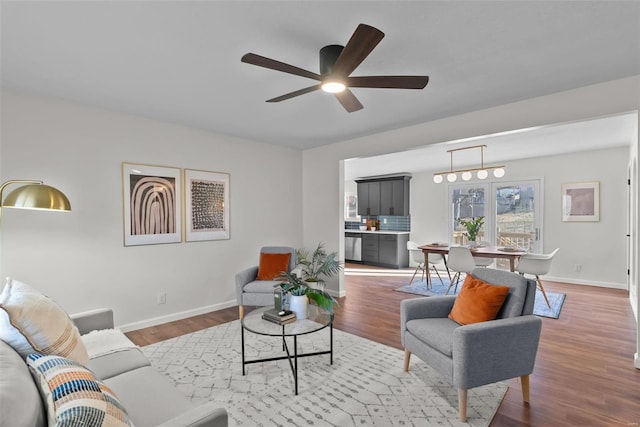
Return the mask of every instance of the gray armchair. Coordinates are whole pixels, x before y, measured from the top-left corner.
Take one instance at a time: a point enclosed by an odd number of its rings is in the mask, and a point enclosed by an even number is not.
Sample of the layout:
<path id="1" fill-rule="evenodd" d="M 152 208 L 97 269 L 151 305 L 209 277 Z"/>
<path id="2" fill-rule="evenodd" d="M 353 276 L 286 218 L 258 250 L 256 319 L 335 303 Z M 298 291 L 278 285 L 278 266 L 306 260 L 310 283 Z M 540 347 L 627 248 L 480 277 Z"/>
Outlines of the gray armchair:
<path id="1" fill-rule="evenodd" d="M 495 269 L 477 268 L 472 272 L 473 276 L 488 283 L 511 287 L 496 320 L 470 324 L 462 326 L 447 317 L 457 296 L 426 297 L 401 301 L 401 340 L 405 351 L 404 368 L 408 373 L 410 358 L 412 353 L 436 370 L 451 384 L 458 389 L 459 418 L 466 422 L 467 389 L 517 377 L 521 377 L 523 400 L 529 402 L 529 376 L 533 371 L 541 330 L 542 321 L 532 314 L 535 297 L 536 283 L 517 274 Z"/>
<path id="2" fill-rule="evenodd" d="M 248 268 L 236 274 L 235 278 L 236 288 L 236 296 L 239 309 L 239 315 L 241 319 L 244 315 L 244 306 L 267 306 L 274 303 L 274 286 L 278 285 L 282 281 L 270 280 L 256 280 L 259 265 Z M 296 251 L 293 247 L 273 246 L 261 247 L 260 253 L 291 253 L 288 271 L 294 270 L 296 263 Z"/>

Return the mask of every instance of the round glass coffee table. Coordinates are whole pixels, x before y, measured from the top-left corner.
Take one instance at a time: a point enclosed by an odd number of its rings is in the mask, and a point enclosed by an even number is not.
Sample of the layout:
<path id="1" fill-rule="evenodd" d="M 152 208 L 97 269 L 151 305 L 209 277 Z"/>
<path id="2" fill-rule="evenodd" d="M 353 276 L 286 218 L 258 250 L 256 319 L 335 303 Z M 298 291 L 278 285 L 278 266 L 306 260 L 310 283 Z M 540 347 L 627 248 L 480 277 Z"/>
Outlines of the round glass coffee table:
<path id="1" fill-rule="evenodd" d="M 242 374 L 245 375 L 245 365 L 287 359 L 290 365 L 293 374 L 295 387 L 295 394 L 298 395 L 298 358 L 328 354 L 330 355 L 330 364 L 333 365 L 333 315 L 326 310 L 310 304 L 308 308 L 308 317 L 304 319 L 297 319 L 293 322 L 281 325 L 262 319 L 263 313 L 273 307 L 264 307 L 256 309 L 246 314 L 241 321 L 242 361 Z M 245 330 L 256 334 L 281 338 L 286 355 L 252 360 L 246 360 L 245 353 Z M 317 332 L 328 327 L 331 341 L 329 350 L 298 354 L 297 337 Z M 293 353 L 291 352 L 287 343 L 287 337 L 293 337 Z"/>

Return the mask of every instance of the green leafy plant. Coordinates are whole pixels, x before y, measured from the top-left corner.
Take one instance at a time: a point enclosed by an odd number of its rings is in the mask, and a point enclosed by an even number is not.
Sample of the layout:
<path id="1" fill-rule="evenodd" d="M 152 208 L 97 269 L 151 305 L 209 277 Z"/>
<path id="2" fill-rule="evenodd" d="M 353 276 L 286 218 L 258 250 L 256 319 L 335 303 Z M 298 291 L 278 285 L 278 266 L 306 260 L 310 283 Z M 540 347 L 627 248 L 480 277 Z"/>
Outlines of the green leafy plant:
<path id="1" fill-rule="evenodd" d="M 458 217 L 458 223 L 465 227 L 467 231 L 467 236 L 469 241 L 476 241 L 478 235 L 484 222 L 484 216 L 480 216 L 476 217 L 472 217 L 471 220 L 465 220 Z"/>
<path id="2" fill-rule="evenodd" d="M 334 305 L 338 306 L 339 305 L 336 299 L 331 295 L 321 289 L 312 287 L 295 273 L 293 272 L 283 272 L 282 277 L 284 281 L 280 285 L 283 292 L 298 296 L 306 295 L 311 302 L 320 307 L 328 311 L 332 314 L 334 313 Z"/>
<path id="3" fill-rule="evenodd" d="M 308 282 L 316 282 L 321 286 L 325 285 L 325 280 L 334 276 L 340 272 L 342 268 L 336 252 L 327 253 L 322 242 L 320 242 L 315 250 L 311 252 L 303 248 L 296 250 L 296 269 L 300 270 L 302 280 Z"/>

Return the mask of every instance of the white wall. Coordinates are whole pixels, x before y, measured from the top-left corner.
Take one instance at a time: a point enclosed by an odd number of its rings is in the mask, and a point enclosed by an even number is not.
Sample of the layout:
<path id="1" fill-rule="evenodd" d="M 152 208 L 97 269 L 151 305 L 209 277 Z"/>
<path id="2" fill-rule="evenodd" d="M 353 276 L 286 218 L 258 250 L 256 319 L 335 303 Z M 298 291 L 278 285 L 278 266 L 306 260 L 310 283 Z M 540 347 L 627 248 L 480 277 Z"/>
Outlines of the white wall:
<path id="1" fill-rule="evenodd" d="M 592 151 L 506 162 L 507 174 L 504 179 L 513 180 L 543 178 L 544 188 L 543 252 L 548 253 L 557 247 L 561 248 L 554 260 L 546 279 L 626 289 L 627 288 L 626 207 L 627 198 L 626 171 L 629 155 L 629 147 L 621 147 L 612 149 Z M 448 241 L 447 206 L 447 184 L 433 184 L 433 171 L 414 174 L 411 183 L 411 239 L 417 242 Z M 563 182 L 600 181 L 600 212 L 601 218 L 599 222 L 561 222 L 561 186 Z M 581 272 L 573 272 L 573 264 L 581 264 Z"/>
<path id="2" fill-rule="evenodd" d="M 3 209 L 0 273 L 31 284 L 57 300 L 70 313 L 101 307 L 113 307 L 118 324 L 133 327 L 235 305 L 234 276 L 237 271 L 258 263 L 260 246 L 273 244 L 300 247 L 302 224 L 301 212 L 302 196 L 301 153 L 294 150 L 229 137 L 175 125 L 44 98 L 4 91 L 2 97 L 0 170 L 3 182 L 10 179 L 41 179 L 65 192 L 72 204 L 72 213 L 56 213 Z M 230 173 L 230 240 L 123 247 L 121 165 L 123 161 Z M 156 294 L 167 292 L 167 305 L 156 305 Z"/>

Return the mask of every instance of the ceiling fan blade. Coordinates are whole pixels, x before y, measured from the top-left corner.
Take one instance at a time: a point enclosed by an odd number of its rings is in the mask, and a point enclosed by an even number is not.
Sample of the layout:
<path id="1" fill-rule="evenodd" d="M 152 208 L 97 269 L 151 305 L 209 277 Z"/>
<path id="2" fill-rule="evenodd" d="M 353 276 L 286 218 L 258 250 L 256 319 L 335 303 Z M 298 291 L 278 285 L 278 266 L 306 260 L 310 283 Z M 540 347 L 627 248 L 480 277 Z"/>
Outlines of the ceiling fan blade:
<path id="1" fill-rule="evenodd" d="M 266 102 L 278 102 L 293 98 L 294 97 L 302 95 L 317 90 L 321 88 L 321 84 L 317 84 L 312 86 L 282 95 L 278 97 L 267 100 Z"/>
<path id="2" fill-rule="evenodd" d="M 348 88 L 343 91 L 335 94 L 336 97 L 343 107 L 350 113 L 362 109 L 363 107 L 362 105 L 352 92 Z"/>
<path id="3" fill-rule="evenodd" d="M 429 76 L 363 76 L 359 77 L 348 77 L 345 84 L 349 87 L 382 88 L 403 89 L 423 89 L 427 84 L 429 80 Z"/>
<path id="4" fill-rule="evenodd" d="M 252 53 L 246 53 L 241 59 L 241 61 L 250 64 L 274 70 L 292 74 L 317 80 L 321 80 L 321 76 L 319 74 L 288 64 L 262 56 Z"/>
<path id="5" fill-rule="evenodd" d="M 332 73 L 338 76 L 349 76 L 364 60 L 384 37 L 384 33 L 374 27 L 364 24 L 359 24 L 352 36 L 343 49 L 334 66 Z"/>

